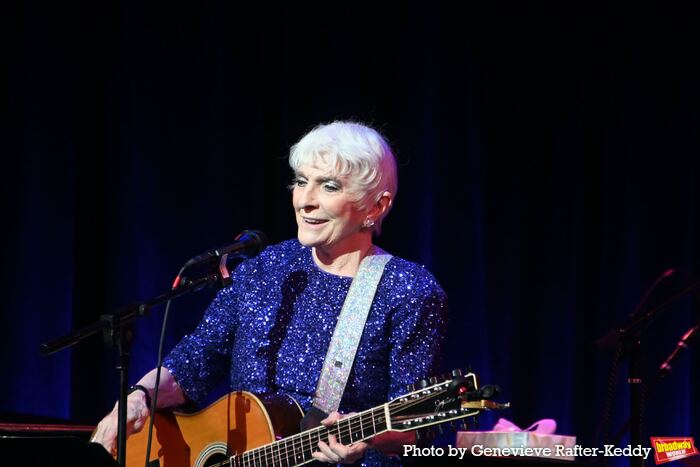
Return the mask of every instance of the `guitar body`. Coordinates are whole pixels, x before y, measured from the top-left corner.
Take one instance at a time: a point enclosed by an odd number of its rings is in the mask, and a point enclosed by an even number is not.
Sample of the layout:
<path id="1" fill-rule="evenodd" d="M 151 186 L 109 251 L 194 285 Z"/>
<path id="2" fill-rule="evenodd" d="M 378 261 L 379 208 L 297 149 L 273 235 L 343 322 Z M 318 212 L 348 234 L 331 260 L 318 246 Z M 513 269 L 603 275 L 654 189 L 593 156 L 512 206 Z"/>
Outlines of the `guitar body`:
<path id="1" fill-rule="evenodd" d="M 208 466 L 227 460 L 233 453 L 242 453 L 262 445 L 270 443 L 298 432 L 303 412 L 300 406 L 290 396 L 276 395 L 256 396 L 247 392 L 240 391 L 228 394 L 203 410 L 192 414 L 165 412 L 156 412 L 149 465 L 164 467 L 201 467 Z M 144 465 L 147 443 L 148 431 L 147 424 L 142 431 L 129 437 L 127 441 L 126 467 L 140 467 Z"/>
<path id="2" fill-rule="evenodd" d="M 369 439 L 387 431 L 408 431 L 477 415 L 485 410 L 507 408 L 509 404 L 498 404 L 487 399 L 496 393 L 496 388 L 488 386 L 478 390 L 476 376 L 471 372 L 411 392 L 382 405 L 342 418 L 330 427 L 320 426 L 297 433 L 304 412 L 292 397 L 277 395 L 256 396 L 247 392 L 232 392 L 202 411 L 192 414 L 158 412 L 155 418 L 153 442 L 148 467 L 207 467 L 238 466 L 300 466 L 313 461 L 320 441 L 329 442 L 331 434 L 340 442 L 347 445 Z M 140 467 L 144 465 L 148 430 L 144 428 L 140 433 L 132 435 L 127 441 L 126 467 Z"/>

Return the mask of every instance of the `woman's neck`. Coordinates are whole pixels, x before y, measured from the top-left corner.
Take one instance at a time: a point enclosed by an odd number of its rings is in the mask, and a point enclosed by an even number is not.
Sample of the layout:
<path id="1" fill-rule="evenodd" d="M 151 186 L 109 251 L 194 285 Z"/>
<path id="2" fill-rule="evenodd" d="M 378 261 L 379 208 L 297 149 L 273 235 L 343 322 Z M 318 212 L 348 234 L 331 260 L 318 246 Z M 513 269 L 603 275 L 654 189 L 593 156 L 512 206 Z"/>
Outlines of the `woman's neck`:
<path id="1" fill-rule="evenodd" d="M 341 276 L 354 277 L 358 270 L 362 259 L 371 253 L 374 247 L 370 240 L 364 244 L 353 246 L 345 249 L 339 248 L 332 249 L 320 247 L 314 247 L 312 250 L 312 256 L 316 264 L 323 270 L 332 274 Z"/>

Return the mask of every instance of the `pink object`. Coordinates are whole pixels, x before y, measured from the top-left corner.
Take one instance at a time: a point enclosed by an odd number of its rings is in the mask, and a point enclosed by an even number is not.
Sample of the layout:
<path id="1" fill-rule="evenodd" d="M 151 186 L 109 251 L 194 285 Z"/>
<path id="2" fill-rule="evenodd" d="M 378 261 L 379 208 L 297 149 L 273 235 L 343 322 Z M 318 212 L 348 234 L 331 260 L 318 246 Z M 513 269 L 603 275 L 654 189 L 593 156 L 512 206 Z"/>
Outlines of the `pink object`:
<path id="1" fill-rule="evenodd" d="M 526 429 L 522 429 L 507 419 L 500 418 L 494 427 L 492 431 L 505 432 L 531 432 L 541 434 L 554 434 L 556 431 L 557 425 L 555 420 L 551 419 L 543 419 L 536 422 L 531 425 Z"/>

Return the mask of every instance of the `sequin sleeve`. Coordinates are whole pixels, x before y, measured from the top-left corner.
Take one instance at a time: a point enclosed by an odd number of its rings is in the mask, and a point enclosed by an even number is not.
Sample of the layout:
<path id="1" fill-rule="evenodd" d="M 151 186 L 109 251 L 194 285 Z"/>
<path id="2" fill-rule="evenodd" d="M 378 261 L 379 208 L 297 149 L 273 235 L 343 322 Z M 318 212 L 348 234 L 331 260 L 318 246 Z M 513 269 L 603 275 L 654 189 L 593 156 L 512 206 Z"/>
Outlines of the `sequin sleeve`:
<path id="1" fill-rule="evenodd" d="M 164 360 L 164 366 L 168 368 L 188 399 L 195 402 L 201 402 L 209 391 L 224 377 L 228 374 L 237 315 L 236 311 L 239 292 L 243 278 L 242 271 L 238 270 L 232 285 L 220 291 L 207 309 L 202 319 L 194 331 L 182 339 L 168 355 Z"/>
<path id="2" fill-rule="evenodd" d="M 390 378 L 390 398 L 395 398 L 405 393 L 408 385 L 413 384 L 418 380 L 435 376 L 441 363 L 441 351 L 445 335 L 447 314 L 447 299 L 445 293 L 432 275 L 425 268 L 420 268 L 413 283 L 409 285 L 410 291 L 403 305 L 396 310 L 392 318 L 391 337 Z"/>

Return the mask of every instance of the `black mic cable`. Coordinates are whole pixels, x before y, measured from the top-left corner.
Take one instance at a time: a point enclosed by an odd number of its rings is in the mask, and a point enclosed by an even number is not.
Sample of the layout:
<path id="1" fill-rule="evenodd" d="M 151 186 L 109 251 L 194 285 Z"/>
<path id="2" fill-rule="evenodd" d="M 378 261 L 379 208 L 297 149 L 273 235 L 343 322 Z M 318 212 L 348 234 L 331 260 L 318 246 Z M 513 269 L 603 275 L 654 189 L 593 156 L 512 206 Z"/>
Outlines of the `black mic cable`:
<path id="1" fill-rule="evenodd" d="M 150 463 L 149 461 L 152 443 L 152 437 L 156 410 L 157 406 L 160 380 L 162 366 L 163 356 L 164 341 L 170 307 L 172 300 L 168 300 L 165 307 L 159 342 L 157 360 L 155 385 L 153 393 L 151 407 L 149 408 L 150 412 L 145 463 L 145 467 L 149 467 Z M 184 265 L 179 272 L 176 281 L 178 280 L 186 268 Z M 173 284 L 173 289 L 177 288 L 176 284 Z"/>
<path id="2" fill-rule="evenodd" d="M 267 237 L 263 232 L 255 230 L 245 230 L 237 236 L 234 243 L 217 248 L 192 258 L 185 263 L 178 273 L 172 285 L 172 289 L 177 289 L 181 284 L 183 271 L 196 264 L 218 262 L 219 273 L 221 274 L 222 282 L 227 279 L 230 281 L 230 273 L 227 267 L 227 263 L 230 258 L 248 258 L 256 256 L 267 246 Z M 149 461 L 152 442 L 152 437 L 158 398 L 160 380 L 163 358 L 163 353 L 165 334 L 172 299 L 167 301 L 165 308 L 158 349 L 155 384 L 150 411 L 145 463 L 145 467 L 149 467 Z"/>

